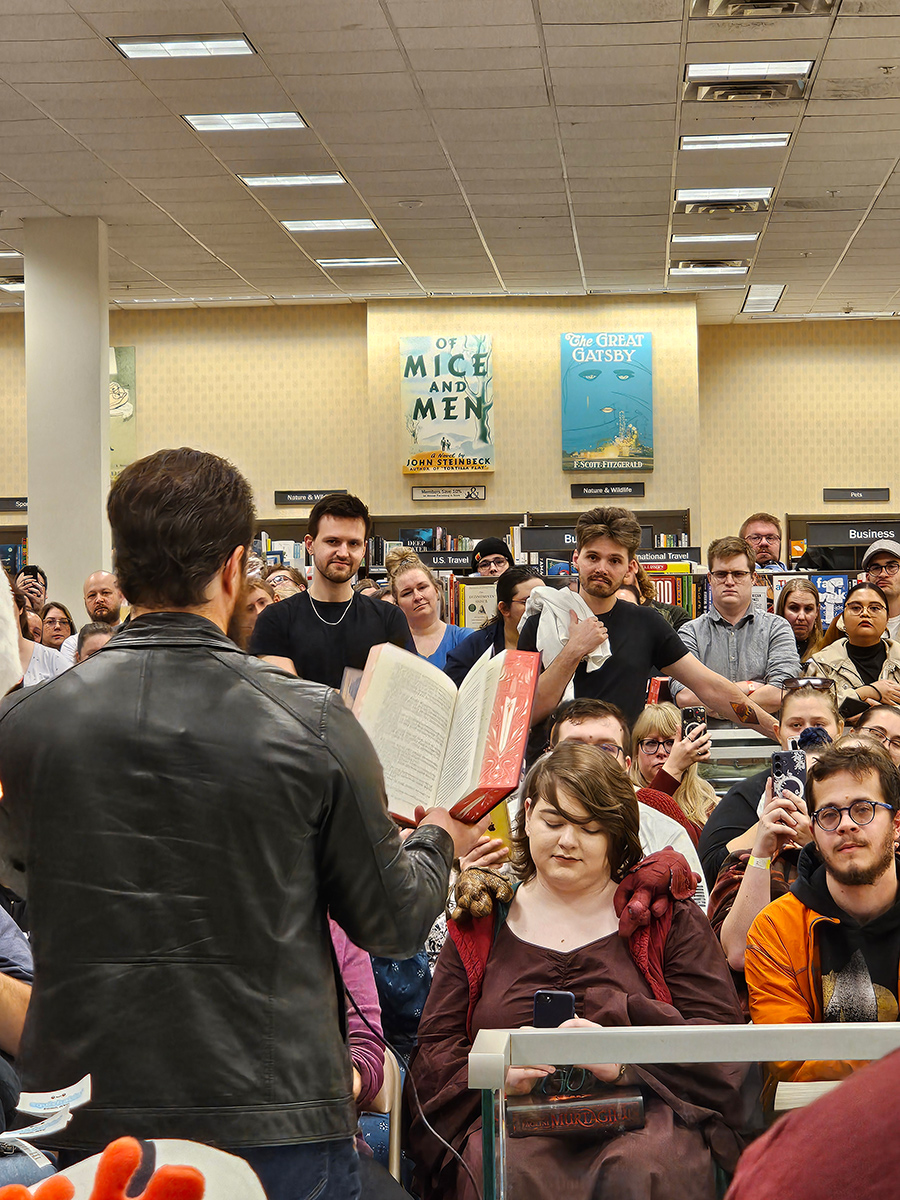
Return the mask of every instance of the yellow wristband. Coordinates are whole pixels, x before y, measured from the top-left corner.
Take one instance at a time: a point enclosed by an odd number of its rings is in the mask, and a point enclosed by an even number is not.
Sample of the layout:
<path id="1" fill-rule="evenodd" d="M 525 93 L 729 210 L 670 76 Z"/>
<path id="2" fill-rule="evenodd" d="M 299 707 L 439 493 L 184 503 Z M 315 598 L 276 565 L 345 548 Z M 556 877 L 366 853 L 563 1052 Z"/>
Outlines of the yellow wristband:
<path id="1" fill-rule="evenodd" d="M 770 857 L 763 858 L 754 856 L 751 854 L 748 861 L 748 866 L 755 867 L 768 871 L 771 869 L 772 858 Z"/>

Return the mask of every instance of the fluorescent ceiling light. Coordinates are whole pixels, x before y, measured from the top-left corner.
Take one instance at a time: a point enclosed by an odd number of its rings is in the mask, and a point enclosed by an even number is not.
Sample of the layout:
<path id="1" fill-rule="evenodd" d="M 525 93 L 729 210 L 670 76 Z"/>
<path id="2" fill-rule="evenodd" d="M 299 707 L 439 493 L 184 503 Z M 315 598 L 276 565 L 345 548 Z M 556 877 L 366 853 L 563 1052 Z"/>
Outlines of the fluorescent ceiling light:
<path id="1" fill-rule="evenodd" d="M 689 243 L 694 244 L 705 244 L 739 242 L 755 242 L 759 238 L 759 233 L 731 233 L 727 234 L 682 234 L 672 235 L 671 242 L 675 244 Z"/>
<path id="2" fill-rule="evenodd" d="M 755 284 L 750 286 L 741 311 L 745 313 L 754 313 L 773 312 L 780 301 L 786 285 L 767 285 Z"/>
<path id="3" fill-rule="evenodd" d="M 210 38 L 184 37 L 172 37 L 161 39 L 152 39 L 143 37 L 110 39 L 112 44 L 128 59 L 149 58 L 173 58 L 251 55 L 256 52 L 243 35 L 222 35 Z"/>
<path id="4" fill-rule="evenodd" d="M 724 83 L 736 81 L 790 80 L 805 79 L 812 71 L 813 61 L 806 61 L 687 64 L 685 79 L 690 83 Z"/>
<path id="5" fill-rule="evenodd" d="M 337 173 L 323 174 L 303 174 L 291 175 L 287 174 L 259 175 L 240 175 L 237 177 L 249 187 L 285 187 L 338 185 L 346 182 L 343 176 Z"/>
<path id="6" fill-rule="evenodd" d="M 390 267 L 401 266 L 400 260 L 395 257 L 369 257 L 365 258 L 339 258 L 317 259 L 317 264 L 323 268 L 366 267 Z"/>
<path id="7" fill-rule="evenodd" d="M 680 147 L 684 150 L 720 150 L 781 148 L 786 147 L 790 139 L 790 133 L 763 134 L 759 133 L 747 134 L 685 135 L 680 138 Z"/>
<path id="8" fill-rule="evenodd" d="M 0 284 L 0 289 L 9 292 L 15 292 L 17 293 L 26 291 L 24 282 L 5 282 Z"/>
<path id="9" fill-rule="evenodd" d="M 874 311 L 870 312 L 860 311 L 854 311 L 848 312 L 840 311 L 838 312 L 814 312 L 803 314 L 804 319 L 811 320 L 854 319 L 868 319 L 892 317 L 896 315 L 893 311 Z"/>
<path id="10" fill-rule="evenodd" d="M 22 258 L 22 252 L 9 249 L 0 250 L 0 259 Z"/>
<path id="11" fill-rule="evenodd" d="M 702 267 L 699 266 L 695 267 L 674 267 L 669 270 L 669 276 L 716 275 L 742 275 L 747 273 L 749 267 Z"/>
<path id="12" fill-rule="evenodd" d="M 722 201 L 726 202 L 731 201 L 769 200 L 774 192 L 772 187 L 755 188 L 730 188 L 676 189 L 676 202 L 681 203 L 713 202 Z"/>
<path id="13" fill-rule="evenodd" d="M 281 222 L 283 226 L 291 232 L 314 232 L 371 230 L 376 228 L 375 222 L 368 218 L 358 218 L 356 219 L 325 219 L 303 220 L 286 220 Z"/>
<path id="14" fill-rule="evenodd" d="M 304 123 L 297 112 L 268 112 L 264 113 L 233 113 L 184 115 L 185 121 L 193 128 L 198 131 L 264 130 L 265 129 L 302 129 L 306 127 Z"/>

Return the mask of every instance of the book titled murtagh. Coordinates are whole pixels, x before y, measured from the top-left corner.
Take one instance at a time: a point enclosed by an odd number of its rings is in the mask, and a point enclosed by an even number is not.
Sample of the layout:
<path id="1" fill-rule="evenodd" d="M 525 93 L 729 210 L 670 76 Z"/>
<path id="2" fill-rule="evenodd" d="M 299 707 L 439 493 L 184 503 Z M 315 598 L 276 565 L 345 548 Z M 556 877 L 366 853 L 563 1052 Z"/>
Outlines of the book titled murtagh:
<path id="1" fill-rule="evenodd" d="M 636 1088 L 617 1088 L 613 1092 L 550 1096 L 532 1094 L 507 1098 L 507 1131 L 509 1136 L 518 1138 L 532 1135 L 605 1136 L 644 1127 L 644 1103 L 641 1091 Z"/>

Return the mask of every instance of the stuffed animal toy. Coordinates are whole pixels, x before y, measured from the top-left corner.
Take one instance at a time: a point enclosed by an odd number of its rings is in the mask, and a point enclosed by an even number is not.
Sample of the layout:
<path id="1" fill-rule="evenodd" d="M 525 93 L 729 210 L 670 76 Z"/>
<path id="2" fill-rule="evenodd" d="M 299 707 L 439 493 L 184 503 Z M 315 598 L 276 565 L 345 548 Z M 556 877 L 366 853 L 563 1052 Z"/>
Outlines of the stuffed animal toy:
<path id="1" fill-rule="evenodd" d="M 456 906 L 451 917 L 457 922 L 487 916 L 493 911 L 493 903 L 495 898 L 502 903 L 509 903 L 513 896 L 513 890 L 506 877 L 494 871 L 478 868 L 470 868 L 462 873 L 457 882 L 455 891 Z"/>

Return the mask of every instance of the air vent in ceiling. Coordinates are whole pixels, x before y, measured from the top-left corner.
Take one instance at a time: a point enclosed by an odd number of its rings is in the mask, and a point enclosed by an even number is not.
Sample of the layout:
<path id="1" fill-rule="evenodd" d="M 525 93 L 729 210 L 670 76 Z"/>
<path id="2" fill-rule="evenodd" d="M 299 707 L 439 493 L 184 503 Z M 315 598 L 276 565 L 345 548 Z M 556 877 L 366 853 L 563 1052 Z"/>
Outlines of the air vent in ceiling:
<path id="1" fill-rule="evenodd" d="M 689 85 L 685 94 L 688 99 L 694 99 L 700 102 L 767 102 L 797 99 L 803 96 L 803 86 L 794 81 L 731 81 L 733 82 L 704 85 Z"/>
<path id="2" fill-rule="evenodd" d="M 767 211 L 769 206 L 768 201 L 762 200 L 751 200 L 747 201 L 722 201 L 680 202 L 676 203 L 674 211 L 680 213 L 718 217 L 727 216 L 731 214 L 749 214 Z"/>
<path id="3" fill-rule="evenodd" d="M 672 263 L 672 268 L 682 271 L 713 272 L 717 273 L 726 269 L 733 270 L 737 269 L 746 270 L 750 261 L 745 259 L 715 260 L 686 259 Z"/>
<path id="4" fill-rule="evenodd" d="M 731 19 L 797 17 L 824 15 L 832 13 L 836 0 L 694 0 L 691 16 L 695 19 Z"/>

